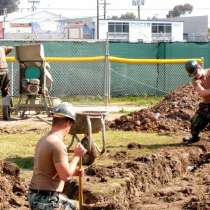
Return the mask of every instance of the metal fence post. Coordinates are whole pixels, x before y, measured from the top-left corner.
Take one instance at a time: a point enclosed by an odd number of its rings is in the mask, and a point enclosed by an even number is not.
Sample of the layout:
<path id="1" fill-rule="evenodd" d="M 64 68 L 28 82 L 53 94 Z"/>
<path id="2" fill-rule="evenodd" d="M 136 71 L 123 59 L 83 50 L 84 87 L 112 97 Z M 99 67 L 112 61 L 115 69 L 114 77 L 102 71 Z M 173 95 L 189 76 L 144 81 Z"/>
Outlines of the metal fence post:
<path id="1" fill-rule="evenodd" d="M 14 64 L 15 63 L 11 62 L 11 96 L 13 96 L 14 92 Z"/>
<path id="2" fill-rule="evenodd" d="M 107 106 L 109 104 L 110 98 L 110 70 L 109 55 L 109 44 L 108 37 L 107 35 L 106 46 L 105 59 L 104 63 L 105 61 L 105 65 L 104 80 L 104 95 L 105 105 Z"/>
<path id="3" fill-rule="evenodd" d="M 204 69 L 204 61 L 205 63 L 204 57 L 201 57 L 202 62 L 202 66 Z"/>

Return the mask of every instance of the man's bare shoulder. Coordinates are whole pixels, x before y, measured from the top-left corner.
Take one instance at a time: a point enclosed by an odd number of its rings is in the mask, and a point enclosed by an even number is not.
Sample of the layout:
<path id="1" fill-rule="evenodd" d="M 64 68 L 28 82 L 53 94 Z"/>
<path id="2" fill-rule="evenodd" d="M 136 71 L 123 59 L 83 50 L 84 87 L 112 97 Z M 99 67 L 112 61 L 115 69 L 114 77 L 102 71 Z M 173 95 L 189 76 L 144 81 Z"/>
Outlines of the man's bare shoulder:
<path id="1" fill-rule="evenodd" d="M 55 148 L 63 148 L 61 149 L 65 148 L 65 144 L 63 143 L 63 139 L 59 136 L 53 133 L 49 134 L 44 137 L 43 136 L 43 141 L 45 141 L 50 147 Z"/>

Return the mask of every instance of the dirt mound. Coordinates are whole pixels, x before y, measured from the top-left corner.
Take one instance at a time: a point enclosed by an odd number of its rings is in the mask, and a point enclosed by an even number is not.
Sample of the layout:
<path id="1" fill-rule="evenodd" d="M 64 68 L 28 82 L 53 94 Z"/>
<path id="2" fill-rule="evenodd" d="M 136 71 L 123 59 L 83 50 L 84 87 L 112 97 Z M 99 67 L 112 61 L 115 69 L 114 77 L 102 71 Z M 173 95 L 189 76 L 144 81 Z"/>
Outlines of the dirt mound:
<path id="1" fill-rule="evenodd" d="M 20 170 L 17 166 L 8 162 L 0 160 L 0 210 L 8 209 L 13 208 L 20 208 L 22 209 L 27 206 L 25 195 L 26 195 L 26 185 L 23 180 L 19 177 Z"/>
<path id="2" fill-rule="evenodd" d="M 145 131 L 150 132 L 169 133 L 173 133 L 188 132 L 190 125 L 190 120 L 194 113 L 198 105 L 200 98 L 191 85 L 187 85 L 178 88 L 172 92 L 163 99 L 160 103 L 152 107 L 147 109 L 143 109 L 129 114 L 130 115 L 124 115 L 118 118 L 113 121 L 108 123 L 109 127 L 112 129 L 117 129 L 127 131 Z"/>

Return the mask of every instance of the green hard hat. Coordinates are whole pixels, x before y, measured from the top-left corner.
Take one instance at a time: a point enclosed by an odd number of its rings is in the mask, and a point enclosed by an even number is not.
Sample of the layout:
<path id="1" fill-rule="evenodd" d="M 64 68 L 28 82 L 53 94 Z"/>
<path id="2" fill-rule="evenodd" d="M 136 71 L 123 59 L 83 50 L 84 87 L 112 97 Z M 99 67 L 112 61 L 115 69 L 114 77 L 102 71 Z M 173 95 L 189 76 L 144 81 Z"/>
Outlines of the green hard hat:
<path id="1" fill-rule="evenodd" d="M 66 102 L 63 102 L 61 103 L 55 107 L 53 108 L 52 112 L 52 116 L 55 117 L 64 118 L 68 118 L 74 121 L 76 120 L 76 114 L 74 110 L 74 108 L 71 104 Z"/>
<path id="2" fill-rule="evenodd" d="M 187 72 L 189 75 L 189 76 L 193 76 L 193 75 L 195 72 L 200 66 L 197 61 L 189 61 L 185 63 L 185 68 Z"/>

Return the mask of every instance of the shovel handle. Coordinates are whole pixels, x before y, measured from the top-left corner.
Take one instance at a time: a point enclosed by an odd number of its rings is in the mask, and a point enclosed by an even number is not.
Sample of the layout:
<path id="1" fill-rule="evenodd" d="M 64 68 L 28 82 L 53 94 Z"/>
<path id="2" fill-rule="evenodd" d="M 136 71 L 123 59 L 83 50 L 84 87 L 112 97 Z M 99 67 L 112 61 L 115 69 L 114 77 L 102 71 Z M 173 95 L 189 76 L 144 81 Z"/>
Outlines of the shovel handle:
<path id="1" fill-rule="evenodd" d="M 83 206 L 83 177 L 81 174 L 79 177 L 79 210 L 82 210 Z M 79 168 L 81 171 L 82 167 L 82 158 L 80 158 L 79 164 Z"/>

